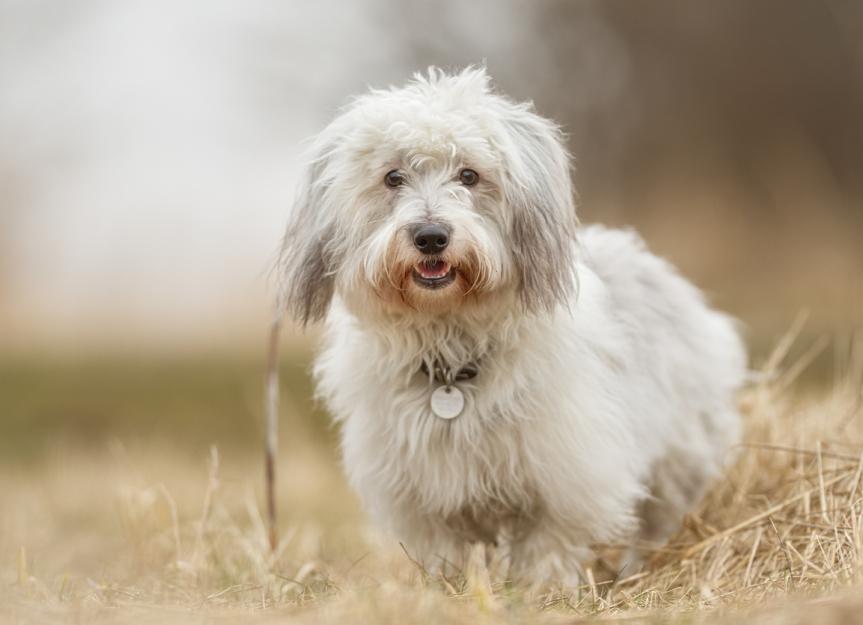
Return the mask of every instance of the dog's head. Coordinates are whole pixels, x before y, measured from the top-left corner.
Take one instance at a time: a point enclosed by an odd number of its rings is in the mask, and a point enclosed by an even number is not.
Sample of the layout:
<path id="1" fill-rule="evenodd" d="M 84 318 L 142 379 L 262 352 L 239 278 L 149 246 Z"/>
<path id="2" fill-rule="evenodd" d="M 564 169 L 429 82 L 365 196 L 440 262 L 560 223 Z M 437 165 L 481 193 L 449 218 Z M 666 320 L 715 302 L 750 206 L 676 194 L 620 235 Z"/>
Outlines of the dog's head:
<path id="1" fill-rule="evenodd" d="M 303 323 L 324 317 L 334 292 L 356 311 L 438 316 L 485 305 L 500 305 L 508 295 L 528 310 L 549 309 L 567 299 L 574 287 L 573 262 L 577 221 L 571 188 L 570 161 L 558 126 L 534 113 L 530 104 L 517 104 L 491 91 L 485 69 L 470 68 L 452 76 L 433 69 L 401 88 L 372 92 L 357 98 L 315 139 L 308 169 L 285 235 L 282 259 L 284 304 Z"/>

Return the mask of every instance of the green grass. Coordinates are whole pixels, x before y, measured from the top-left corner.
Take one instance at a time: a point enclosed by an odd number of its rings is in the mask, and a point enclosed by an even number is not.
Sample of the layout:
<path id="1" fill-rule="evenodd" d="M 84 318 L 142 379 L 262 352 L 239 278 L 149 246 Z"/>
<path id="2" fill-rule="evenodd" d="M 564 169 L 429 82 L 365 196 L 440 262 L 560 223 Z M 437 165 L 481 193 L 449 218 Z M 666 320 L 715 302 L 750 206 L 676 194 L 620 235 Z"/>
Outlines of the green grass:
<path id="1" fill-rule="evenodd" d="M 58 445 L 99 446 L 112 439 L 165 442 L 196 454 L 207 450 L 212 443 L 224 448 L 257 452 L 262 444 L 264 355 L 256 356 L 221 353 L 209 355 L 173 355 L 158 357 L 102 356 L 46 358 L 0 355 L 0 462 L 35 462 Z M 285 431 L 301 430 L 304 437 L 311 436 L 316 443 L 333 446 L 336 437 L 326 414 L 313 400 L 313 387 L 309 372 L 312 354 L 308 348 L 294 348 L 285 352 L 280 369 L 284 403 L 289 408 Z M 814 359 L 797 384 L 807 388 L 821 388 L 836 376 L 834 347 L 828 341 L 814 355 Z M 793 362 L 822 337 L 811 336 L 800 339 L 788 358 Z M 761 338 L 753 360 L 756 365 L 772 343 Z"/>
<path id="2" fill-rule="evenodd" d="M 280 552 L 271 555 L 259 509 L 262 498 L 262 359 L 236 356 L 176 356 L 168 358 L 6 359 L 0 363 L 0 623 L 30 624 L 61 623 L 331 623 L 489 625 L 500 623 L 575 623 L 605 620 L 646 623 L 853 623 L 862 605 L 853 595 L 863 582 L 863 340 L 837 371 L 836 386 L 818 389 L 819 372 L 802 383 L 789 341 L 783 341 L 760 383 L 743 394 L 747 441 L 737 462 L 667 548 L 656 550 L 646 571 L 605 587 L 588 583 L 579 588 L 530 590 L 513 586 L 492 557 L 471 559 L 465 569 L 442 579 L 419 569 L 391 537 L 382 537 L 369 526 L 338 465 L 336 435 L 324 413 L 313 404 L 308 350 L 287 350 L 281 367 L 283 394 L 278 471 Z M 211 461 L 210 445 L 218 446 L 218 464 Z M 805 339 L 797 353 L 814 353 Z"/>
<path id="3" fill-rule="evenodd" d="M 0 460 L 7 462 L 37 461 L 60 444 L 82 447 L 102 446 L 111 439 L 166 442 L 196 454 L 214 444 L 222 448 L 258 451 L 262 438 L 263 359 L 223 356 L 181 356 L 147 360 L 143 359 L 99 357 L 78 360 L 69 358 L 50 360 L 7 358 L 0 361 Z M 295 352 L 286 356 L 281 366 L 283 392 L 295 418 L 286 424 L 286 428 L 303 428 L 303 434 L 322 444 L 331 442 L 334 435 L 323 412 L 312 401 L 312 385 L 308 373 L 309 353 Z"/>

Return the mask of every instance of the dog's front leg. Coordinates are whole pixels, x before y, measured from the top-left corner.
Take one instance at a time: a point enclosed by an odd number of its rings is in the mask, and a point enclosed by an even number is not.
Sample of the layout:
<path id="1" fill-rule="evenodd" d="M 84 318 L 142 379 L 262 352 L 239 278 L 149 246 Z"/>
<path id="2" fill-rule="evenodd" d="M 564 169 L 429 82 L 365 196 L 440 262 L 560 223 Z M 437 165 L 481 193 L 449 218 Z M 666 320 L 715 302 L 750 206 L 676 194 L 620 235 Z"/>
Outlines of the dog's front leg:
<path id="1" fill-rule="evenodd" d="M 419 564 L 428 572 L 433 575 L 441 573 L 445 575 L 461 572 L 468 557 L 468 544 L 463 537 L 449 527 L 442 516 L 423 514 L 407 506 L 394 512 L 394 517 L 390 519 L 395 534 L 403 545 L 409 556 Z"/>
<path id="2" fill-rule="evenodd" d="M 510 577 L 517 582 L 530 585 L 535 588 L 550 582 L 559 583 L 566 587 L 575 587 L 585 582 L 584 564 L 592 559 L 593 553 L 589 547 L 587 538 L 580 539 L 577 532 L 573 532 L 573 528 L 556 522 L 546 514 L 513 537 L 510 549 Z"/>

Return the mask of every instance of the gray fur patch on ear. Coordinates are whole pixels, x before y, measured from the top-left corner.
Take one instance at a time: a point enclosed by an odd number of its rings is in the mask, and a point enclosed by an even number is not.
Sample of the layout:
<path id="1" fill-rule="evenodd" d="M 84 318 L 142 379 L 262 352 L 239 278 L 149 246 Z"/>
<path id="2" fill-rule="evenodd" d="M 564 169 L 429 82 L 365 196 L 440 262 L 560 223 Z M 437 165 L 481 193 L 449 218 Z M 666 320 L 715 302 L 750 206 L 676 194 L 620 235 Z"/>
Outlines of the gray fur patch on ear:
<path id="1" fill-rule="evenodd" d="M 329 185 L 324 181 L 327 150 L 322 150 L 324 155 L 314 160 L 307 171 L 306 180 L 298 196 L 283 239 L 278 263 L 280 278 L 279 311 L 286 311 L 303 325 L 320 320 L 325 316 L 334 293 L 336 258 L 337 254 L 334 245 L 336 227 L 334 213 L 327 204 Z"/>
<path id="2" fill-rule="evenodd" d="M 514 153 L 510 159 L 509 180 L 504 189 L 511 211 L 511 234 L 513 255 L 519 276 L 522 302 L 530 310 L 550 310 L 559 303 L 566 302 L 576 289 L 577 279 L 574 273 L 574 261 L 578 221 L 573 196 L 570 158 L 564 146 L 562 133 L 556 125 L 530 111 L 527 107 L 516 106 L 507 123 Z"/>
<path id="3" fill-rule="evenodd" d="M 283 308 L 304 325 L 321 319 L 325 316 L 334 292 L 334 281 L 332 255 L 328 248 L 327 240 L 332 234 L 332 229 L 327 229 L 317 237 L 303 241 L 299 234 L 290 237 L 291 245 L 298 245 L 299 249 L 283 254 L 285 271 L 285 281 L 282 299 Z"/>
<path id="4" fill-rule="evenodd" d="M 540 207 L 534 207 L 533 211 L 522 211 L 514 216 L 512 230 L 513 252 L 520 280 L 520 296 L 523 303 L 529 310 L 552 310 L 556 304 L 566 302 L 575 288 L 574 264 L 575 240 L 561 234 L 561 225 L 557 225 L 545 215 Z"/>

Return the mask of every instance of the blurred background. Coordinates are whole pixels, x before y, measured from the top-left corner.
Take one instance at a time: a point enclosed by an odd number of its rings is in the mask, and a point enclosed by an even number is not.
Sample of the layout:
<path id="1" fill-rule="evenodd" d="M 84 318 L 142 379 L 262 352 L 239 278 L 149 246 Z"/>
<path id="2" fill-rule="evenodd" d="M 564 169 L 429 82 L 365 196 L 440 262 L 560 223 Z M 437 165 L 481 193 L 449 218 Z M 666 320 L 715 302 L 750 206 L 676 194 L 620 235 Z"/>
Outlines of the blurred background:
<path id="1" fill-rule="evenodd" d="M 721 2 L 578 0 L 440 2 L 368 0 L 335 2 L 108 0 L 0 0 L 0 467 L 51 459 L 70 447 L 102 449 L 113 443 L 201 453 L 212 443 L 229 450 L 258 452 L 260 439 L 262 362 L 272 291 L 268 275 L 298 175 L 302 142 L 326 124 L 348 97 L 369 87 L 397 84 L 431 64 L 449 67 L 485 62 L 501 90 L 517 99 L 533 99 L 539 112 L 564 124 L 576 162 L 581 220 L 631 226 L 708 292 L 713 302 L 742 319 L 756 365 L 802 310 L 810 311 L 801 347 L 826 337 L 810 380 L 830 379 L 835 347 L 859 327 L 863 314 L 863 6 L 854 0 L 728 0 Z M 292 329 L 284 340 L 285 450 L 320 449 L 323 464 L 334 464 L 333 433 L 311 402 L 307 370 L 315 333 Z"/>

